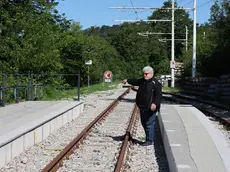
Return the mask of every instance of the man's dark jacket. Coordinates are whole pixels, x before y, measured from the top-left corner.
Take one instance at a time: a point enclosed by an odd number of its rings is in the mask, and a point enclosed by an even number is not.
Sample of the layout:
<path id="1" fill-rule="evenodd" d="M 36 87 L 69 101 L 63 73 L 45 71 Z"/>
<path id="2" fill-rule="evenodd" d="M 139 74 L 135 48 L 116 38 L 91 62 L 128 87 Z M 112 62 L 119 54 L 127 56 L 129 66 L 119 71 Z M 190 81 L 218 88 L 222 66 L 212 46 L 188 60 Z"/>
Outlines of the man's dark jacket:
<path id="1" fill-rule="evenodd" d="M 144 78 L 136 79 L 128 79 L 127 82 L 132 85 L 137 86 L 139 86 L 136 97 L 136 104 L 137 104 L 139 108 L 145 109 L 147 110 L 151 108 L 151 104 L 153 103 L 157 106 L 156 111 L 159 111 L 162 97 L 162 88 L 161 83 L 154 77 L 146 81 Z"/>

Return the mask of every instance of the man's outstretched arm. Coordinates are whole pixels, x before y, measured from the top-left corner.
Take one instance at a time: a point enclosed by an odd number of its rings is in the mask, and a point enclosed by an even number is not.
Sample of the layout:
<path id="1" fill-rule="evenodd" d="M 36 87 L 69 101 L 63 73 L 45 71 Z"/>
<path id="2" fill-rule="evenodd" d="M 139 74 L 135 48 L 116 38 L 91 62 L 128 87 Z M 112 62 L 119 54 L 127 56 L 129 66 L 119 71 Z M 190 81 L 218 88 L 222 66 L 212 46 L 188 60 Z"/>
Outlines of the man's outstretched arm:
<path id="1" fill-rule="evenodd" d="M 143 81 L 142 77 L 141 79 L 137 79 L 131 78 L 126 80 L 125 81 L 124 79 L 122 83 L 125 84 L 126 82 L 131 85 L 135 86 L 139 86 Z"/>

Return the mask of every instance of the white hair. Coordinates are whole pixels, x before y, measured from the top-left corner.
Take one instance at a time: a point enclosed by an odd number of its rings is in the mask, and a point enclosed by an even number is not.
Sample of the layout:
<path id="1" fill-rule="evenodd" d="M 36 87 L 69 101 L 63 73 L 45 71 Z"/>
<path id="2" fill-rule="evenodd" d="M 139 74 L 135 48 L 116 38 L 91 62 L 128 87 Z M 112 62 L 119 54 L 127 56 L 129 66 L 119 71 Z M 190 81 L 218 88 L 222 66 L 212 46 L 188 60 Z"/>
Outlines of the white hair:
<path id="1" fill-rule="evenodd" d="M 145 66 L 143 69 L 143 72 L 146 73 L 154 73 L 154 72 L 153 68 L 149 66 Z"/>

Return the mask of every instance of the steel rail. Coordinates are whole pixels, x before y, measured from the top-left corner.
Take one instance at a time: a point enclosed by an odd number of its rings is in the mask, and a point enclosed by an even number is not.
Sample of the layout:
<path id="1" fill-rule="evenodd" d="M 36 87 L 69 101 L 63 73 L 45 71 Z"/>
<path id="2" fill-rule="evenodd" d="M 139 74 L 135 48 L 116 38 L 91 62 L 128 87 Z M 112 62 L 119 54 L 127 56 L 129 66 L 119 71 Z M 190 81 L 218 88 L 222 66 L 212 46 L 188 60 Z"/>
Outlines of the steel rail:
<path id="1" fill-rule="evenodd" d="M 197 98 L 189 96 L 190 95 L 183 95 L 175 93 L 162 92 L 162 94 L 165 94 L 174 96 L 179 98 L 191 100 L 196 101 L 202 103 L 208 104 L 218 108 L 223 108 L 227 110 L 230 110 L 230 108 L 222 104 L 211 102 L 210 101 Z"/>
<path id="2" fill-rule="evenodd" d="M 130 89 L 129 87 L 126 91 L 115 100 L 101 113 L 84 129 L 81 133 L 64 148 L 52 161 L 43 168 L 42 172 L 56 172 L 63 164 L 63 160 L 66 159 L 64 158 L 69 159 L 69 156 L 79 147 L 80 143 L 81 140 L 84 139 L 89 132 L 95 124 L 101 121 L 118 103 L 122 97 L 128 93 L 129 93 Z"/>
<path id="3" fill-rule="evenodd" d="M 133 127 L 134 127 L 137 116 L 137 106 L 136 103 L 132 112 L 132 115 L 130 120 L 129 125 L 126 132 L 124 141 L 123 142 L 121 150 L 119 156 L 118 161 L 115 168 L 115 172 L 120 172 L 122 169 L 123 164 L 125 157 L 126 152 L 128 147 L 129 141 L 130 141 L 132 137 L 131 138 L 131 134 Z"/>

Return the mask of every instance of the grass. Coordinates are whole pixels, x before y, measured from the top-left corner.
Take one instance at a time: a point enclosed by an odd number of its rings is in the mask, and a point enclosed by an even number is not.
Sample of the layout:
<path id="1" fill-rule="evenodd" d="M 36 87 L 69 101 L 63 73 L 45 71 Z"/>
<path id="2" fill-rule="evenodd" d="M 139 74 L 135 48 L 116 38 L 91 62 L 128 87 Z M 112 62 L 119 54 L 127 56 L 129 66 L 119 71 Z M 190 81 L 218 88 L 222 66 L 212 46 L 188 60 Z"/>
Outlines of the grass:
<path id="1" fill-rule="evenodd" d="M 172 93 L 177 93 L 181 91 L 179 88 L 175 88 L 174 86 L 174 88 L 170 87 L 163 87 L 162 90 L 163 92 Z"/>
<path id="2" fill-rule="evenodd" d="M 92 85 L 89 87 L 82 87 L 81 90 L 81 94 L 88 94 L 93 93 L 99 91 L 104 91 L 108 90 L 115 89 L 120 82 L 121 81 L 116 81 L 111 84 L 109 83 L 103 83 Z"/>
<path id="3" fill-rule="evenodd" d="M 42 99 L 41 100 L 45 101 L 52 100 L 56 100 L 67 99 L 77 97 L 77 89 L 64 90 L 48 89 L 46 90 L 44 90 L 44 95 Z"/>
<path id="4" fill-rule="evenodd" d="M 70 99 L 76 99 L 78 94 L 78 92 L 77 87 L 76 89 L 62 90 L 49 89 L 45 90 L 44 97 L 43 96 L 42 100 L 53 100 Z M 93 93 L 100 91 L 103 91 L 115 89 L 120 82 L 118 81 L 114 81 L 116 82 L 112 82 L 112 84 L 108 83 L 103 83 L 91 85 L 88 87 L 89 86 L 81 87 L 80 90 L 80 95 L 85 95 Z"/>

